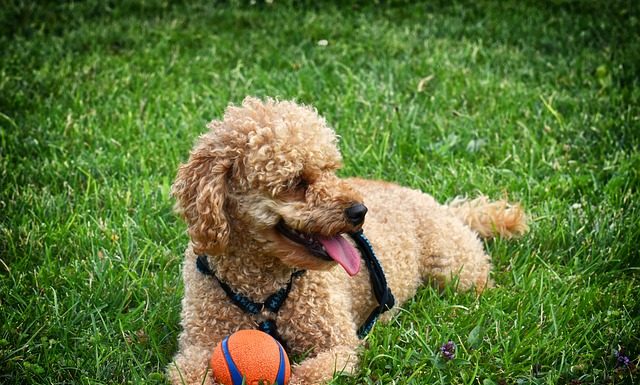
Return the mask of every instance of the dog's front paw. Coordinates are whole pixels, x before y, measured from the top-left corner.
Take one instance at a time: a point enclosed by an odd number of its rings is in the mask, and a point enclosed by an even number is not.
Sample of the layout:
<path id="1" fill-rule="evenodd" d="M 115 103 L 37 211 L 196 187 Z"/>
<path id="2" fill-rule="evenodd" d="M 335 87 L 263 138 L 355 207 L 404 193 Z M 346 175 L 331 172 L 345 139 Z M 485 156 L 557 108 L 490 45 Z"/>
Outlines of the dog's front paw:
<path id="1" fill-rule="evenodd" d="M 327 372 L 323 373 L 319 368 L 314 368 L 313 365 L 308 365 L 308 360 L 307 362 L 292 368 L 292 374 L 289 385 L 318 385 L 325 384 L 332 378 L 331 374 Z"/>
<path id="2" fill-rule="evenodd" d="M 337 373 L 351 374 L 356 370 L 358 362 L 358 357 L 355 349 L 347 347 L 339 347 L 329 351 L 323 352 L 312 358 L 305 360 L 300 364 L 292 368 L 292 375 L 290 385 L 319 385 L 328 383 Z"/>

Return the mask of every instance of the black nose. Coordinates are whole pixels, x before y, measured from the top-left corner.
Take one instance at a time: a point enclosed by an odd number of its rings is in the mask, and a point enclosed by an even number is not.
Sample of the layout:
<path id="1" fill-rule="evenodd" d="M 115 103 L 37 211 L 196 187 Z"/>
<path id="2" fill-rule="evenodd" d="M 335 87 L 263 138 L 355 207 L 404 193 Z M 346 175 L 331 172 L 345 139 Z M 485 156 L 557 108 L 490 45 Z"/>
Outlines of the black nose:
<path id="1" fill-rule="evenodd" d="M 356 204 L 346 209 L 345 210 L 345 214 L 348 220 L 355 226 L 362 224 L 364 222 L 365 216 L 368 210 L 363 204 Z"/>

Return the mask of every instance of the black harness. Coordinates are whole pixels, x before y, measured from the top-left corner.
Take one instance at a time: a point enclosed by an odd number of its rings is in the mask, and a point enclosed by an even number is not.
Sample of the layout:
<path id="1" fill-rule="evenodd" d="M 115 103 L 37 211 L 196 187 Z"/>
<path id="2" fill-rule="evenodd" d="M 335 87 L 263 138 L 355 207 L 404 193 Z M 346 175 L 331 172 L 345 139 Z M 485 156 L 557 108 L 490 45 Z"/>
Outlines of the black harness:
<path id="1" fill-rule="evenodd" d="M 259 315 L 264 309 L 273 315 L 257 324 L 258 329 L 272 336 L 285 345 L 283 340 L 279 334 L 275 322 L 275 317 L 287 298 L 292 288 L 294 279 L 303 275 L 306 271 L 302 270 L 293 272 L 286 286 L 271 295 L 262 303 L 255 302 L 245 296 L 233 291 L 228 284 L 219 279 L 215 273 L 209 266 L 206 255 L 199 255 L 196 260 L 196 269 L 206 275 L 212 276 L 218 283 L 231 301 L 243 311 L 253 315 Z M 361 230 L 348 235 L 353 239 L 363 258 L 368 269 L 373 291 L 379 306 L 374 309 L 365 322 L 357 331 L 358 337 L 362 339 L 369 333 L 379 316 L 394 306 L 395 300 L 388 285 L 382 268 L 376 256 L 370 243 Z"/>
<path id="2" fill-rule="evenodd" d="M 358 337 L 362 339 L 369 333 L 379 316 L 393 307 L 395 303 L 395 299 L 387 283 L 382 267 L 379 262 L 368 239 L 364 235 L 362 230 L 349 234 L 355 243 L 362 255 L 369 272 L 370 279 L 373 289 L 374 295 L 379 305 L 378 307 L 374 309 L 365 322 L 358 330 Z"/>

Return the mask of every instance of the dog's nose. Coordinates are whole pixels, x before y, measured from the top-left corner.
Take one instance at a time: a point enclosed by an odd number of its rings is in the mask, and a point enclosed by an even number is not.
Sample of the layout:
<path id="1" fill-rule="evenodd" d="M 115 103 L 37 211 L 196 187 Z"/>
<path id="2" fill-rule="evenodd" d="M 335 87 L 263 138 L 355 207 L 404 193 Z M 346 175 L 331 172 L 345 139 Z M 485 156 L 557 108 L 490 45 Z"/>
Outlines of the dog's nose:
<path id="1" fill-rule="evenodd" d="M 364 222 L 365 216 L 368 210 L 366 206 L 362 204 L 358 203 L 346 209 L 345 210 L 345 214 L 348 220 L 355 226 L 362 224 Z"/>

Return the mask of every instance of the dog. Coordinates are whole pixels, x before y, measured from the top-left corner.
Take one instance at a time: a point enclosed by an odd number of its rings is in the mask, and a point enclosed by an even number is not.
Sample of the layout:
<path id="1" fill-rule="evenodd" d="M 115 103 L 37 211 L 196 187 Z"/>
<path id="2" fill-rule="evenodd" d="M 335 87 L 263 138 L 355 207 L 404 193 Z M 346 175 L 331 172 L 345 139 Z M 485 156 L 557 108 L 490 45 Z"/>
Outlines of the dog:
<path id="1" fill-rule="evenodd" d="M 519 236 L 527 231 L 526 215 L 520 205 L 480 197 L 473 200 L 457 199 L 443 206 L 425 193 L 386 182 L 335 176 L 342 162 L 336 134 L 314 108 L 287 101 L 247 97 L 240 106 L 228 106 L 222 119 L 208 123 L 209 131 L 198 138 L 187 162 L 180 166 L 171 191 L 176 200 L 175 210 L 186 222 L 190 239 L 183 265 L 184 293 L 182 304 L 179 350 L 167 372 L 173 384 L 201 384 L 206 376 L 211 376 L 208 360 L 215 346 L 227 336 L 240 329 L 261 329 L 277 337 L 291 354 L 306 357 L 292 367 L 291 384 L 324 384 L 338 372 L 352 374 L 358 369 L 358 350 L 363 345 L 362 338 L 379 317 L 385 321 L 426 282 L 441 286 L 455 278 L 459 290 L 474 290 L 479 293 L 492 286 L 490 257 L 485 253 L 480 238 Z M 273 301 L 274 293 L 284 293 L 276 309 L 265 305 Z"/>

